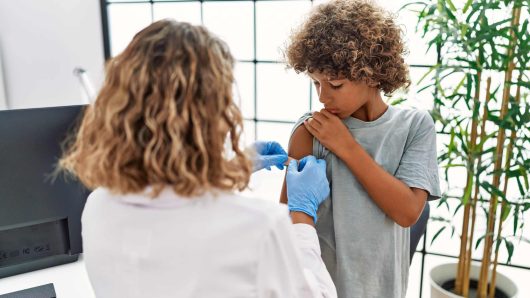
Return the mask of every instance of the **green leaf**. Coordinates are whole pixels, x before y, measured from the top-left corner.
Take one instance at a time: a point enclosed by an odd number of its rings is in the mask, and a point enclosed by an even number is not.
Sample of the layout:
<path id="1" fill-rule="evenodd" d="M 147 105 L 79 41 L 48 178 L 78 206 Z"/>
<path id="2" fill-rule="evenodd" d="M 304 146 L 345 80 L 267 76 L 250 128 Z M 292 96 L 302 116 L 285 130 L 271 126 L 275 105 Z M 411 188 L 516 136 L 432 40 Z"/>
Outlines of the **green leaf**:
<path id="1" fill-rule="evenodd" d="M 520 205 L 517 205 L 515 210 L 514 213 L 514 217 L 513 234 L 515 235 L 517 231 L 518 227 L 519 215 L 519 211 Z"/>
<path id="2" fill-rule="evenodd" d="M 512 21 L 512 17 L 505 19 L 494 23 L 489 25 L 487 29 L 490 30 L 494 30 L 499 31 L 503 29 L 507 29 L 510 27 L 498 28 L 494 28 L 501 25 Z"/>
<path id="3" fill-rule="evenodd" d="M 450 163 L 452 164 L 448 164 L 441 167 L 445 168 L 449 168 L 460 167 L 464 167 L 467 165 L 463 164 L 456 164 Z"/>
<path id="4" fill-rule="evenodd" d="M 505 221 L 509 215 L 512 207 L 510 206 L 512 205 L 504 204 L 503 205 L 501 209 L 501 221 Z"/>
<path id="5" fill-rule="evenodd" d="M 471 98 L 471 94 L 473 83 L 473 79 L 472 75 L 468 73 L 469 74 L 466 74 L 467 81 L 466 86 L 466 98 Z"/>
<path id="6" fill-rule="evenodd" d="M 434 217 L 430 217 L 429 220 L 435 222 L 440 222 L 448 223 L 452 222 L 448 219 L 438 216 L 432 216 Z"/>
<path id="7" fill-rule="evenodd" d="M 446 0 L 447 3 L 451 11 L 456 12 L 457 9 L 456 8 L 452 2 L 451 0 Z"/>
<path id="8" fill-rule="evenodd" d="M 505 243 L 508 253 L 508 258 L 507 262 L 508 264 L 511 262 L 512 254 L 513 256 L 514 247 L 513 243 L 510 241 L 506 239 L 505 238 Z"/>
<path id="9" fill-rule="evenodd" d="M 472 0 L 468 0 L 464 6 L 463 9 L 463 13 L 466 13 L 468 9 L 472 3 Z"/>
<path id="10" fill-rule="evenodd" d="M 406 101 L 408 99 L 404 98 L 398 98 L 394 100 L 389 104 L 393 106 L 398 105 Z"/>
<path id="11" fill-rule="evenodd" d="M 480 242 L 487 236 L 485 235 L 482 236 L 477 239 L 477 241 L 475 247 L 476 250 L 480 244 Z"/>
<path id="12" fill-rule="evenodd" d="M 430 84 L 430 85 L 425 86 L 418 90 L 417 93 L 420 93 L 425 90 L 429 88 L 430 87 L 434 86 L 434 84 Z"/>
<path id="13" fill-rule="evenodd" d="M 521 182 L 521 180 L 519 176 L 515 178 L 517 179 L 516 180 L 519 191 L 521 195 L 524 195 L 526 193 Z"/>
<path id="14" fill-rule="evenodd" d="M 453 213 L 453 216 L 457 215 L 456 214 L 463 205 L 461 204 L 459 204 Z"/>
<path id="15" fill-rule="evenodd" d="M 456 21 L 456 17 L 451 10 L 450 8 L 449 10 L 445 10 L 446 13 L 448 18 L 453 21 Z M 450 0 L 446 0 L 448 1 Z"/>
<path id="16" fill-rule="evenodd" d="M 482 211 L 483 209 L 484 215 L 487 219 L 489 215 L 489 212 L 485 207 L 481 206 Z"/>
<path id="17" fill-rule="evenodd" d="M 518 29 L 518 32 L 515 32 L 519 40 L 523 41 L 524 39 L 524 35 L 529 33 L 527 31 L 529 23 L 529 20 L 525 20 L 522 25 L 519 31 Z"/>
<path id="18" fill-rule="evenodd" d="M 440 199 L 438 204 L 437 207 L 438 209 L 443 203 L 449 212 L 450 208 L 449 205 L 447 201 L 447 198 L 444 194 L 441 199 Z M 436 219 L 432 218 L 430 218 L 434 220 Z"/>
<path id="19" fill-rule="evenodd" d="M 501 237 L 503 238 L 497 239 L 495 241 L 495 252 L 498 252 L 500 246 L 505 238 Z"/>
<path id="20" fill-rule="evenodd" d="M 497 187 L 486 181 L 484 181 L 480 183 L 480 187 L 481 185 L 490 195 L 494 195 L 501 198 L 506 199 L 505 194 Z"/>
<path id="21" fill-rule="evenodd" d="M 431 241 L 431 245 L 432 245 L 436 238 L 440 235 L 443 230 L 445 230 L 446 226 L 445 226 L 441 228 L 440 228 L 435 235 L 434 235 L 432 240 Z"/>
<path id="22" fill-rule="evenodd" d="M 465 38 L 468 31 L 469 27 L 467 24 L 463 23 L 462 23 L 460 27 L 460 32 L 462 40 L 463 39 Z"/>
<path id="23" fill-rule="evenodd" d="M 530 90 L 530 82 L 522 81 L 518 81 L 514 83 L 516 84 L 514 85 L 520 85 L 518 86 L 529 88 Z"/>
<path id="24" fill-rule="evenodd" d="M 474 178 L 472 174 L 468 174 L 468 180 L 466 186 L 467 186 L 461 203 L 465 205 L 468 204 L 469 199 L 471 196 L 471 192 L 474 185 L 473 182 L 473 178 Z"/>
<path id="25" fill-rule="evenodd" d="M 417 85 L 419 85 L 432 71 L 439 68 L 440 64 L 436 64 L 429 68 L 429 70 L 417 81 Z"/>
<path id="26" fill-rule="evenodd" d="M 522 176 L 522 174 L 520 170 L 519 169 L 513 170 L 508 170 L 510 169 L 506 170 L 506 174 L 508 178 L 513 178 Z"/>
<path id="27" fill-rule="evenodd" d="M 498 133 L 496 132 L 492 132 L 492 133 L 485 135 L 483 139 L 482 138 L 477 146 L 477 150 L 479 151 L 483 151 L 483 146 L 487 140 L 493 137 Z"/>
<path id="28" fill-rule="evenodd" d="M 422 4 L 426 7 L 428 4 L 424 2 L 420 1 L 415 2 L 407 3 L 400 7 L 398 11 L 399 12 L 403 10 L 409 6 L 417 4 Z"/>
<path id="29" fill-rule="evenodd" d="M 469 14 L 466 19 L 466 23 L 471 23 L 471 20 L 475 14 L 482 11 L 480 8 L 481 5 L 483 5 L 479 2 L 474 2 L 476 3 L 472 3 L 472 9 L 470 13 Z"/>
<path id="30" fill-rule="evenodd" d="M 464 76 L 454 89 L 453 94 L 453 95 L 457 94 L 458 90 L 462 87 L 466 79 L 466 77 Z"/>
<path id="31" fill-rule="evenodd" d="M 453 127 L 451 128 L 450 137 L 450 141 L 448 147 L 449 150 L 448 151 L 449 156 L 453 150 L 453 148 L 455 148 L 454 142 L 455 134 L 455 128 Z"/>

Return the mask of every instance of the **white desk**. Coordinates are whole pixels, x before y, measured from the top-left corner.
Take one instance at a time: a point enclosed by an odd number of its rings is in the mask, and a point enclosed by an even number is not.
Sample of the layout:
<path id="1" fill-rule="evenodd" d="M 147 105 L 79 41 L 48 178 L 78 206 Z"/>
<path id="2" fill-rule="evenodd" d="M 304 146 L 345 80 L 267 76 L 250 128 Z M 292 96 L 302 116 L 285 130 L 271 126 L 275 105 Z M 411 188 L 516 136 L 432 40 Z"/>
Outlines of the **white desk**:
<path id="1" fill-rule="evenodd" d="M 53 283 L 57 297 L 95 298 L 95 296 L 91 287 L 85 268 L 84 263 L 81 256 L 77 262 L 60 265 L 4 278 L 0 279 L 0 295 L 38 286 L 50 283 Z"/>

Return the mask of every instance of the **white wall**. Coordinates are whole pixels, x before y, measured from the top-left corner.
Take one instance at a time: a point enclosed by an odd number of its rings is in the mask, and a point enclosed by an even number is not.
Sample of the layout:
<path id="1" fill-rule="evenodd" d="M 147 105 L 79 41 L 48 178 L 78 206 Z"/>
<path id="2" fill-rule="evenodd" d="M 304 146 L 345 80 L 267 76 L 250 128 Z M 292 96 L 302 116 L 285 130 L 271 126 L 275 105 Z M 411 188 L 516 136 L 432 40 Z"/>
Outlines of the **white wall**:
<path id="1" fill-rule="evenodd" d="M 7 102 L 5 94 L 4 80 L 3 75 L 3 65 L 2 60 L 1 45 L 0 48 L 0 110 L 8 108 L 7 107 Z"/>
<path id="2" fill-rule="evenodd" d="M 84 100 L 78 80 L 73 74 L 74 67 L 80 66 L 87 69 L 90 79 L 98 86 L 102 79 L 104 60 L 100 10 L 99 0 L 0 0 L 0 53 L 2 57 L 6 99 L 8 108 L 23 108 L 79 104 Z"/>

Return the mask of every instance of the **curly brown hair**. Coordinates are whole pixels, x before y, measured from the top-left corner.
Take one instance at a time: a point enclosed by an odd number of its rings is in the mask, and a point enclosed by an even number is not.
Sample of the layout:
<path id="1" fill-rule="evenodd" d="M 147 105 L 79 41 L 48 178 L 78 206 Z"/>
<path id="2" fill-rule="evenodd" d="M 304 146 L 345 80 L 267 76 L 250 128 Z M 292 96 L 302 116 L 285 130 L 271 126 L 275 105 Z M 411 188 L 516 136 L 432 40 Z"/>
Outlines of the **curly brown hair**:
<path id="1" fill-rule="evenodd" d="M 410 82 L 408 76 L 408 68 L 404 61 L 403 56 L 406 52 L 402 37 L 402 31 L 396 24 L 393 16 L 370 1 L 364 0 L 334 0 L 315 7 L 303 24 L 293 32 L 284 52 L 287 64 L 294 69 L 297 73 L 318 71 L 334 77 L 345 77 L 352 81 L 363 81 L 369 86 L 378 88 L 388 95 L 403 86 L 409 87 Z"/>
<path id="2" fill-rule="evenodd" d="M 183 196 L 196 196 L 212 189 L 230 190 L 247 188 L 251 171 L 251 161 L 239 147 L 239 141 L 242 130 L 242 115 L 233 100 L 232 93 L 234 59 L 225 43 L 210 33 L 206 28 L 169 20 L 161 20 L 150 25 L 138 33 L 123 52 L 108 62 L 105 82 L 94 104 L 87 107 L 75 138 L 58 165 L 74 174 L 89 188 L 105 187 L 114 192 L 125 194 L 143 191 L 148 186 L 152 186 L 154 197 L 166 186 L 171 186 L 176 193 Z M 225 151 L 225 141 L 229 135 L 231 145 L 230 160 Z"/>

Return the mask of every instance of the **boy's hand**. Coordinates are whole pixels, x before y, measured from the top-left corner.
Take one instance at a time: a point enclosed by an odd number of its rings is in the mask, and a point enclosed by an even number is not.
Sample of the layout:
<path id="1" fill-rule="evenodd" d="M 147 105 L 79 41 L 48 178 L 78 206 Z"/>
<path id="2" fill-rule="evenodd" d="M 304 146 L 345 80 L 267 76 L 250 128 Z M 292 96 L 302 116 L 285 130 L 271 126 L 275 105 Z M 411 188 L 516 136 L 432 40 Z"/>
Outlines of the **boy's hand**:
<path id="1" fill-rule="evenodd" d="M 312 118 L 304 121 L 304 125 L 309 132 L 316 138 L 319 140 L 322 145 L 335 154 L 340 157 L 345 150 L 350 147 L 350 142 L 355 140 L 345 125 L 340 118 L 324 109 L 319 112 L 314 112 Z"/>

